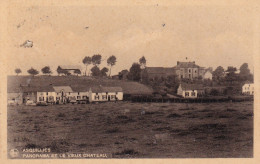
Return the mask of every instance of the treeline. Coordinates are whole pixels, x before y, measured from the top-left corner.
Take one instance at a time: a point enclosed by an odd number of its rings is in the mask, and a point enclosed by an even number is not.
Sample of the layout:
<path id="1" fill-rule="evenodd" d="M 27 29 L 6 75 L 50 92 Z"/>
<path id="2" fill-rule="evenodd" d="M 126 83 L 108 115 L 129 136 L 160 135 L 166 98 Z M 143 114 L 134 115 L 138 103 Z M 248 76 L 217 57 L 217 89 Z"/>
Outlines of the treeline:
<path id="1" fill-rule="evenodd" d="M 110 68 L 104 67 L 101 70 L 100 67 L 99 67 L 103 60 L 102 61 L 102 57 L 100 54 L 96 54 L 91 57 L 92 56 L 87 56 L 83 58 L 82 62 L 85 66 L 85 71 L 83 72 L 80 71 L 82 70 L 76 69 L 74 70 L 73 74 L 77 75 L 83 74 L 85 76 L 90 76 L 90 74 L 88 70 L 88 66 L 93 65 L 91 69 L 90 68 L 91 74 L 91 76 L 103 76 L 101 77 L 107 76 L 111 76 L 111 72 L 112 68 L 116 63 L 117 62 L 117 58 L 113 55 L 108 58 L 106 62 L 109 67 Z M 67 70 L 61 68 L 61 66 L 58 66 L 56 70 L 57 74 L 60 75 L 65 75 L 67 76 L 72 74 L 72 73 Z M 49 66 L 46 66 L 41 69 L 42 74 L 46 75 L 50 75 L 53 73 Z M 31 68 L 27 70 L 27 73 L 33 76 L 38 75 L 40 72 L 36 69 L 32 67 Z M 20 68 L 16 68 L 14 72 L 18 75 L 22 73 L 22 71 Z"/>

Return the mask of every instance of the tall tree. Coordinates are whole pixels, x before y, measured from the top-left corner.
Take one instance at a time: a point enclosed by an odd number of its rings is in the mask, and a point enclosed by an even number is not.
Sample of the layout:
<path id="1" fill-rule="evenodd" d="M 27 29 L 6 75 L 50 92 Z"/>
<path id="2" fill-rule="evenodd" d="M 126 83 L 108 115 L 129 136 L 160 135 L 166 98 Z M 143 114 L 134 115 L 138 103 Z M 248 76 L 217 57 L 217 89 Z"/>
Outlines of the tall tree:
<path id="1" fill-rule="evenodd" d="M 46 66 L 41 69 L 41 70 L 43 74 L 49 74 L 50 75 L 52 73 L 49 66 Z"/>
<path id="2" fill-rule="evenodd" d="M 139 63 L 133 63 L 130 69 L 130 71 L 128 75 L 128 79 L 131 80 L 135 81 L 139 81 L 140 79 L 141 68 Z"/>
<path id="3" fill-rule="evenodd" d="M 225 73 L 224 68 L 222 66 L 218 66 L 215 70 L 214 72 L 213 70 L 213 80 L 217 82 L 218 83 L 219 83 L 223 80 Z"/>
<path id="4" fill-rule="evenodd" d="M 88 56 L 87 56 L 82 60 L 84 61 L 82 61 L 85 66 L 86 66 L 85 75 L 86 77 L 87 75 L 87 70 L 88 64 L 89 66 L 92 62 L 92 58 Z"/>
<path id="5" fill-rule="evenodd" d="M 230 66 L 229 66 L 226 71 L 227 72 L 226 79 L 225 77 L 226 81 L 227 81 L 231 83 L 232 85 L 233 83 L 233 82 L 237 80 L 237 73 L 236 75 L 237 68 Z"/>
<path id="6" fill-rule="evenodd" d="M 143 56 L 139 59 L 139 63 L 141 67 L 141 69 L 142 69 L 140 74 L 141 78 L 141 81 L 143 81 L 143 78 L 144 70 L 146 66 L 146 60 L 144 56 Z"/>
<path id="7" fill-rule="evenodd" d="M 38 71 L 32 67 L 28 70 L 27 71 L 30 75 L 34 76 L 40 73 L 38 72 L 40 71 Z"/>
<path id="8" fill-rule="evenodd" d="M 245 81 L 247 80 L 252 81 L 252 76 L 254 76 L 250 73 L 250 69 L 248 67 L 248 63 L 245 63 L 241 65 L 240 68 L 240 73 L 239 74 L 240 80 Z"/>
<path id="9" fill-rule="evenodd" d="M 139 62 L 142 70 L 143 69 L 146 67 L 146 59 L 143 55 L 139 60 Z"/>
<path id="10" fill-rule="evenodd" d="M 103 67 L 101 70 L 101 75 L 103 76 L 107 76 L 107 72 L 109 71 L 107 67 Z"/>
<path id="11" fill-rule="evenodd" d="M 22 73 L 22 72 L 20 68 L 16 68 L 15 71 L 15 72 L 17 75 L 18 77 L 18 74 Z"/>
<path id="12" fill-rule="evenodd" d="M 102 56 L 100 54 L 96 54 L 92 56 L 92 64 L 95 66 L 99 66 L 101 63 Z"/>
<path id="13" fill-rule="evenodd" d="M 92 76 L 100 76 L 101 74 L 101 72 L 99 68 L 100 67 L 94 66 L 91 68 Z"/>
<path id="14" fill-rule="evenodd" d="M 56 72 L 57 70 L 58 75 L 62 74 L 63 72 L 62 68 L 59 66 L 58 65 Z"/>
<path id="15" fill-rule="evenodd" d="M 107 59 L 107 63 L 110 67 L 109 74 L 110 77 L 111 75 L 111 71 L 112 67 L 116 64 L 116 57 L 113 55 L 111 56 Z"/>
<path id="16" fill-rule="evenodd" d="M 81 72 L 79 69 L 77 69 L 73 71 L 75 72 L 73 73 L 77 74 L 77 76 L 82 73 Z"/>

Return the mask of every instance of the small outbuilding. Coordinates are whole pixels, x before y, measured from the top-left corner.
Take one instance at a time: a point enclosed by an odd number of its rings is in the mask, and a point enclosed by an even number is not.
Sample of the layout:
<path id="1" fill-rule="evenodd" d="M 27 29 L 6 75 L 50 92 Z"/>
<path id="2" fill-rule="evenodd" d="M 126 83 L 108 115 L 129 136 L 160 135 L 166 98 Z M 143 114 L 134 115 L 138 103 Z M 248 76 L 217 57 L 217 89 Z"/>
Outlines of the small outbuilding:
<path id="1" fill-rule="evenodd" d="M 195 98 L 200 97 L 205 94 L 203 86 L 199 84 L 193 84 L 181 83 L 178 88 L 177 91 L 177 95 L 179 95 L 185 98 Z"/>

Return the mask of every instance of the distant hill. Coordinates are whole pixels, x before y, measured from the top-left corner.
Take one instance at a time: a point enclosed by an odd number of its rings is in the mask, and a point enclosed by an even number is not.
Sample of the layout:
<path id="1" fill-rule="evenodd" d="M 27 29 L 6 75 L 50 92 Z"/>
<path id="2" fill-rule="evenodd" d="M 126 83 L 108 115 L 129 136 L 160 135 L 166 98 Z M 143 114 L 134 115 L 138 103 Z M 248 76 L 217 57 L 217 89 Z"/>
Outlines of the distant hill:
<path id="1" fill-rule="evenodd" d="M 7 81 L 8 87 L 7 85 L 8 92 L 11 92 L 18 89 L 20 85 L 26 86 L 24 85 L 37 86 L 46 86 L 51 84 L 55 86 L 62 86 L 67 85 L 71 86 L 86 85 L 90 87 L 95 86 L 100 86 L 98 85 L 114 87 L 117 86 L 122 87 L 123 90 L 125 94 L 150 94 L 154 91 L 151 88 L 145 85 L 141 84 L 137 82 L 111 79 L 103 78 L 88 77 L 82 76 L 51 76 L 43 75 L 41 76 L 34 76 L 36 77 L 28 76 L 8 76 Z"/>

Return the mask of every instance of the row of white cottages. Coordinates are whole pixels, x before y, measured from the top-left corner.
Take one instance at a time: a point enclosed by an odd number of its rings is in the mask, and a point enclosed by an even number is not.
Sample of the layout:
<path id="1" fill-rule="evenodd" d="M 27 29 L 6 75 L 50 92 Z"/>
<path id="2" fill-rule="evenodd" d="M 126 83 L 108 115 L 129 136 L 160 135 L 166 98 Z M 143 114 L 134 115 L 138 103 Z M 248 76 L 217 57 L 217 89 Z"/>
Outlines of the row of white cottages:
<path id="1" fill-rule="evenodd" d="M 29 100 L 35 102 L 35 103 L 40 102 L 46 102 L 65 103 L 70 101 L 71 100 L 83 100 L 91 102 L 104 101 L 112 101 L 123 100 L 123 91 L 121 87 L 112 87 L 96 86 L 92 87 L 80 86 L 73 86 L 75 87 L 67 86 L 53 86 L 49 85 L 51 86 L 41 86 L 43 87 L 35 86 L 21 86 L 13 92 L 8 92 L 8 100 L 12 100 L 19 104 L 25 103 Z"/>

